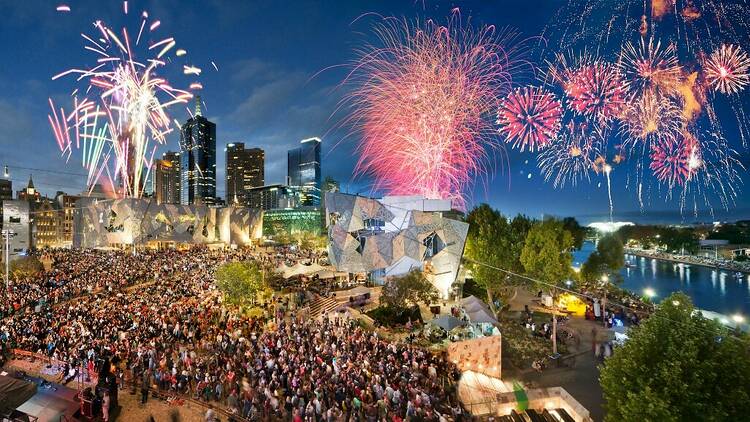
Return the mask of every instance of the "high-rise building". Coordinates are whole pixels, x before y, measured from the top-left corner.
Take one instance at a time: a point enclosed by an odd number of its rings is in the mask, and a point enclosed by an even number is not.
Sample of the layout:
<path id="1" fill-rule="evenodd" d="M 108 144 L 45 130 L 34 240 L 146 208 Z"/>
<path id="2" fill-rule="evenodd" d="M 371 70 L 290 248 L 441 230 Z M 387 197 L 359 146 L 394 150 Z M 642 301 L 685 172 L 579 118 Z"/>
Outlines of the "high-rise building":
<path id="1" fill-rule="evenodd" d="M 156 161 L 154 165 L 153 178 L 153 187 L 154 197 L 158 204 L 179 204 L 181 200 L 180 195 L 180 153 L 169 151 L 163 154 L 162 159 Z"/>
<path id="2" fill-rule="evenodd" d="M 195 114 L 182 126 L 180 144 L 180 187 L 181 203 L 185 205 L 198 204 L 215 205 L 216 200 L 216 125 L 204 117 L 201 112 L 200 97 L 196 97 Z"/>
<path id="3" fill-rule="evenodd" d="M 263 149 L 257 148 L 253 148 L 245 149 L 244 143 L 227 143 L 226 152 L 226 203 L 231 204 L 239 203 L 246 204 L 246 194 L 249 189 L 263 186 L 265 181 L 264 176 L 264 161 L 265 155 Z"/>
<path id="4" fill-rule="evenodd" d="M 300 147 L 288 151 L 288 163 L 287 184 L 294 189 L 299 190 L 301 199 L 300 206 L 320 206 L 321 202 L 321 140 L 318 138 L 310 138 L 301 141 Z"/>
<path id="5" fill-rule="evenodd" d="M 284 185 L 277 184 L 251 188 L 246 191 L 245 201 L 244 205 L 250 208 L 265 210 L 289 208 L 294 208 L 298 206 L 299 200 L 297 193 L 294 189 Z"/>

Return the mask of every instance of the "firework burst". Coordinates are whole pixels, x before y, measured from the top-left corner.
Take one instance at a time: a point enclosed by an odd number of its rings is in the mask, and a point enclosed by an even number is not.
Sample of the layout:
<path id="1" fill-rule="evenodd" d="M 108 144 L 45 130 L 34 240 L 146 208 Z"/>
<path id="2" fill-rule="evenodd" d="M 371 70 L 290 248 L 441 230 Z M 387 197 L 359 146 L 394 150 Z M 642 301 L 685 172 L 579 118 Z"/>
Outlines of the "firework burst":
<path id="1" fill-rule="evenodd" d="M 506 142 L 512 143 L 514 147 L 523 151 L 527 148 L 531 153 L 536 149 L 541 150 L 552 142 L 560 130 L 562 114 L 562 108 L 555 95 L 537 87 L 524 87 L 513 91 L 500 102 L 497 122 L 500 127 L 499 131 L 505 138 Z"/>
<path id="2" fill-rule="evenodd" d="M 647 96 L 657 96 L 674 95 L 682 79 L 682 69 L 676 54 L 675 46 L 671 44 L 663 49 L 660 41 L 656 41 L 652 38 L 647 42 L 642 37 L 637 45 L 629 41 L 623 46 L 618 63 L 618 67 L 623 78 L 624 85 L 628 93 L 629 99 L 637 99 Z"/>
<path id="3" fill-rule="evenodd" d="M 156 73 L 169 62 L 166 55 L 177 44 L 171 36 L 151 43 L 144 54 L 147 60 L 139 60 L 135 53 L 147 34 L 159 27 L 158 20 L 148 26 L 148 14 L 144 12 L 135 41 L 125 27 L 119 32 L 96 20 L 94 26 L 97 32 L 91 35 L 81 34 L 85 41 L 85 49 L 96 54 L 96 65 L 83 69 L 72 69 L 54 76 L 53 80 L 69 75 L 78 75 L 77 81 L 86 81 L 85 92 L 96 94 L 82 98 L 74 95 L 73 110 L 67 113 L 49 100 L 52 111 L 49 118 L 58 146 L 64 155 L 70 157 L 74 149 L 82 150 L 82 165 L 88 172 L 88 185 L 90 189 L 105 179 L 122 196 L 139 197 L 143 194 L 157 145 L 165 143 L 167 134 L 173 130 L 166 109 L 172 105 L 186 102 L 193 96 L 190 92 L 174 88 Z"/>
<path id="4" fill-rule="evenodd" d="M 554 188 L 562 188 L 567 185 L 575 186 L 582 180 L 590 181 L 590 175 L 594 168 L 594 160 L 601 154 L 600 150 L 601 144 L 596 132 L 591 132 L 585 124 L 579 125 L 570 124 L 565 127 L 558 140 L 552 143 L 538 155 L 538 166 L 546 182 L 552 181 Z"/>
<path id="5" fill-rule="evenodd" d="M 627 150 L 641 142 L 645 148 L 654 143 L 674 143 L 685 124 L 683 109 L 670 97 L 655 95 L 645 95 L 633 99 L 626 106 L 621 119 L 621 133 L 625 139 L 624 146 Z"/>
<path id="6" fill-rule="evenodd" d="M 690 178 L 694 172 L 700 165 L 700 152 L 697 145 L 691 137 L 687 137 L 678 143 L 672 143 L 654 144 L 652 147 L 650 168 L 654 172 L 654 176 L 662 183 L 667 184 L 670 190 L 676 186 L 683 186 Z"/>
<path id="7" fill-rule="evenodd" d="M 723 44 L 719 49 L 712 53 L 709 59 L 705 61 L 704 66 L 705 77 L 709 85 L 718 91 L 724 94 L 736 94 L 743 90 L 750 82 L 750 74 L 747 73 L 750 68 L 750 57 L 739 46 Z"/>
<path id="8" fill-rule="evenodd" d="M 488 149 L 498 147 L 492 118 L 500 99 L 509 91 L 511 77 L 519 65 L 515 60 L 518 51 L 512 34 L 496 34 L 492 26 L 475 31 L 461 25 L 460 16 L 455 14 L 444 27 L 432 21 L 416 24 L 388 19 L 376 27 L 380 45 L 365 48 L 347 81 L 356 87 L 345 100 L 351 105 L 352 112 L 346 122 L 361 130 L 360 157 L 356 169 L 357 174 L 373 176 L 375 189 L 391 194 L 421 194 L 428 198 L 450 199 L 457 208 L 466 204 L 463 195 L 475 177 L 486 173 Z"/>
<path id="9" fill-rule="evenodd" d="M 625 103 L 625 92 L 623 82 L 618 69 L 613 64 L 598 60 L 585 65 L 571 72 L 564 86 L 569 105 L 576 113 L 601 123 L 607 123 L 620 115 Z"/>

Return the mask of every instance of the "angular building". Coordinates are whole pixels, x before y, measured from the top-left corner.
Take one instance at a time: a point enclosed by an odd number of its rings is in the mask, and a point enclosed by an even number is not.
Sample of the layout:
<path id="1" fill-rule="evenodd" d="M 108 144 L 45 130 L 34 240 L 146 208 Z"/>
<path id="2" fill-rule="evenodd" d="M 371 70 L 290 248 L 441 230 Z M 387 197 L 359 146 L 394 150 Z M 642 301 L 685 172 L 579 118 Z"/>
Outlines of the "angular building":
<path id="1" fill-rule="evenodd" d="M 31 204 L 25 200 L 5 200 L 2 205 L 3 207 L 3 231 L 9 231 L 11 235 L 9 249 L 9 260 L 11 261 L 26 254 L 32 248 L 31 225 L 30 217 L 31 215 Z"/>
<path id="2" fill-rule="evenodd" d="M 288 162 L 287 185 L 296 190 L 300 193 L 300 206 L 308 206 L 319 207 L 321 204 L 321 145 L 322 141 L 318 138 L 310 138 L 301 141 L 300 147 L 288 151 Z"/>
<path id="3" fill-rule="evenodd" d="M 180 204 L 180 153 L 168 151 L 163 154 L 162 159 L 158 160 L 154 163 L 153 176 L 153 196 L 156 200 L 158 204 Z"/>
<path id="4" fill-rule="evenodd" d="M 226 202 L 229 204 L 242 204 L 247 205 L 246 194 L 249 189 L 263 186 L 265 181 L 264 176 L 264 163 L 265 157 L 264 150 L 259 148 L 253 148 L 245 149 L 244 143 L 229 143 L 225 149 L 226 155 Z"/>
<path id="5" fill-rule="evenodd" d="M 450 298 L 457 278 L 469 226 L 469 224 L 444 216 L 451 211 L 451 203 L 447 200 L 433 200 L 418 196 L 388 196 L 378 200 L 364 197 L 328 191 L 325 196 L 326 212 L 326 222 L 329 240 L 329 260 L 340 271 L 369 273 L 378 282 L 390 277 L 402 275 L 414 269 L 422 270 L 444 299 Z"/>
<path id="6" fill-rule="evenodd" d="M 216 125 L 201 115 L 200 97 L 196 97 L 195 114 L 182 126 L 180 144 L 180 185 L 181 205 L 187 205 L 198 204 L 212 206 L 216 201 Z"/>
<path id="7" fill-rule="evenodd" d="M 83 198 L 78 201 L 74 222 L 75 231 L 72 245 L 77 248 L 120 247 L 128 247 L 138 245 L 161 248 L 186 246 L 200 244 L 224 246 L 236 245 L 243 246 L 260 237 L 262 233 L 262 211 L 241 207 L 216 208 L 203 205 L 191 205 L 155 204 L 154 200 L 130 198 L 106 200 Z"/>

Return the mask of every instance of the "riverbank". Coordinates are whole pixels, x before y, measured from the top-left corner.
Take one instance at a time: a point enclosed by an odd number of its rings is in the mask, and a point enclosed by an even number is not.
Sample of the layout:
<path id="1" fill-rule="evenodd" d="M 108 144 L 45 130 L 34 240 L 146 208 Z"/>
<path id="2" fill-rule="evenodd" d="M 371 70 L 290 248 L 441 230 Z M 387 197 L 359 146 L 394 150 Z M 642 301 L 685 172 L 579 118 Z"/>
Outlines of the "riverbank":
<path id="1" fill-rule="evenodd" d="M 695 265 L 722 270 L 750 274 L 750 263 L 745 263 L 719 260 L 703 257 L 680 255 L 654 251 L 626 248 L 625 253 L 631 255 L 684 264 Z"/>

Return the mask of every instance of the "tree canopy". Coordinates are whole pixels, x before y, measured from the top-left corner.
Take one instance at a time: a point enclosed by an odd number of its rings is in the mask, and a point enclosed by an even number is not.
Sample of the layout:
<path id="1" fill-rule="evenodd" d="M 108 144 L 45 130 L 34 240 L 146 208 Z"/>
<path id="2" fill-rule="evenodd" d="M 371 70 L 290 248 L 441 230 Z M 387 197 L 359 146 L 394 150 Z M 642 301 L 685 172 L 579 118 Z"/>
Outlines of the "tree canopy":
<path id="1" fill-rule="evenodd" d="M 676 293 L 664 300 L 653 315 L 640 326 L 629 330 L 629 340 L 606 361 L 600 373 L 600 380 L 606 403 L 606 421 L 707 421 L 746 420 L 750 412 L 750 343 L 746 334 L 736 336 L 716 322 L 703 318 L 694 308 L 689 298 L 681 293 Z"/>
<path id="2" fill-rule="evenodd" d="M 549 285 L 559 285 L 571 276 L 572 272 L 571 266 L 572 260 L 571 250 L 574 246 L 574 240 L 570 232 L 565 229 L 561 221 L 553 219 L 547 219 L 533 225 L 528 233 L 521 253 L 520 260 L 528 275 L 537 279 L 546 284 L 542 288 L 549 291 L 553 289 Z"/>
<path id="3" fill-rule="evenodd" d="M 14 279 L 18 280 L 33 276 L 45 269 L 41 261 L 36 256 L 23 256 L 9 262 L 9 271 Z"/>
<path id="4" fill-rule="evenodd" d="M 518 281 L 506 274 L 491 267 L 500 268 L 516 272 L 521 271 L 523 267 L 520 261 L 520 256 L 524 241 L 532 223 L 529 218 L 519 215 L 511 220 L 485 203 L 472 210 L 467 217 L 470 227 L 465 250 L 465 255 L 468 259 L 467 265 L 470 269 L 475 283 L 486 291 L 488 299 L 491 303 L 494 295 L 505 296 L 509 294 L 508 288 L 514 287 Z"/>
<path id="5" fill-rule="evenodd" d="M 622 242 L 618 236 L 614 235 L 607 235 L 600 239 L 597 245 L 596 251 L 592 252 L 582 267 L 581 275 L 585 281 L 598 281 L 603 275 L 607 275 L 611 280 L 616 282 L 621 279 L 619 272 L 624 266 L 625 262 L 624 257 L 624 247 Z"/>
<path id="6" fill-rule="evenodd" d="M 215 278 L 218 289 L 223 293 L 225 302 L 239 306 L 254 303 L 258 293 L 262 292 L 266 287 L 264 274 L 261 265 L 256 262 L 249 261 L 247 262 L 231 262 L 221 265 L 216 271 Z"/>
<path id="7" fill-rule="evenodd" d="M 380 304 L 395 308 L 404 308 L 421 303 L 428 305 L 438 298 L 438 293 L 434 286 L 427 280 L 422 271 L 418 270 L 414 270 L 402 276 L 393 278 L 386 283 L 383 287 L 380 298 Z"/>

